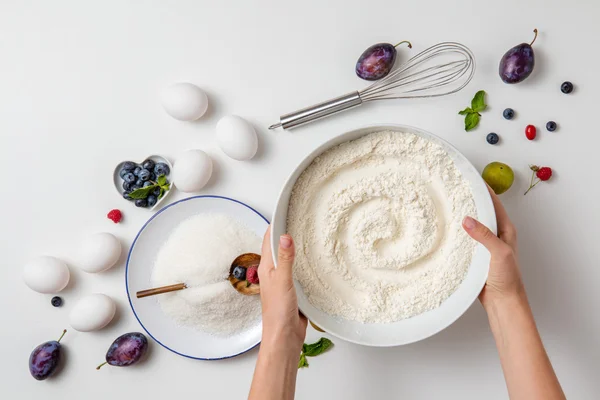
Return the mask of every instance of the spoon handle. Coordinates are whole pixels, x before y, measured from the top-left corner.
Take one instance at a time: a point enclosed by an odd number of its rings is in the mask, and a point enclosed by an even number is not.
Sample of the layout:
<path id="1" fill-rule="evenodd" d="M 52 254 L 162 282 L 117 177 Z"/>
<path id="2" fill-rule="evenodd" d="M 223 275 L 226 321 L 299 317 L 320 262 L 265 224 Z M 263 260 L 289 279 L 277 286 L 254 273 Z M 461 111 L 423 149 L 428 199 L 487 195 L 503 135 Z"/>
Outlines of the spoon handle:
<path id="1" fill-rule="evenodd" d="M 169 292 L 181 290 L 188 288 L 184 282 L 177 284 L 166 286 L 155 288 L 139 291 L 135 294 L 137 298 L 141 298 Z"/>

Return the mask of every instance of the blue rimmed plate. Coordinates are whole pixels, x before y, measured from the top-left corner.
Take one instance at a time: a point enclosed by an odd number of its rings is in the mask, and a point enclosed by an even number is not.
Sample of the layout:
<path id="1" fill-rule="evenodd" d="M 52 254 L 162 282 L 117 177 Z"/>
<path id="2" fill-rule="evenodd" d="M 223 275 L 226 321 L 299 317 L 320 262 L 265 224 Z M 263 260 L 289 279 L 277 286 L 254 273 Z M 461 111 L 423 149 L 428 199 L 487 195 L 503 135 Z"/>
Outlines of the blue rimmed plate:
<path id="1" fill-rule="evenodd" d="M 163 313 L 157 299 L 152 297 L 137 299 L 135 295 L 137 291 L 152 287 L 151 276 L 155 258 L 161 246 L 180 223 L 190 217 L 204 212 L 215 212 L 227 214 L 243 223 L 262 237 L 267 229 L 269 223 L 267 219 L 252 207 L 234 199 L 218 196 L 207 196 L 189 197 L 164 207 L 145 223 L 137 235 L 129 252 L 126 269 L 126 290 L 132 310 L 145 331 L 157 342 L 168 350 L 185 357 L 204 360 L 213 360 L 234 357 L 243 353 L 259 344 L 262 332 L 261 321 L 240 334 L 225 338 L 213 336 L 188 327 L 180 326 Z"/>

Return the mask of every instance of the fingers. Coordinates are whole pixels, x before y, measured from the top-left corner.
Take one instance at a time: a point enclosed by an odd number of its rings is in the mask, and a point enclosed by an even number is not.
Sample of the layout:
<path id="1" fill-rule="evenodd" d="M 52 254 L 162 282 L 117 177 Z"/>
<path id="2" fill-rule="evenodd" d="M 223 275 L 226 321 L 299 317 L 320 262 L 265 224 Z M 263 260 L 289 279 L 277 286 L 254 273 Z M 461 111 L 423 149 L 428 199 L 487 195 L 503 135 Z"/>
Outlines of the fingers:
<path id="1" fill-rule="evenodd" d="M 508 215 L 503 205 L 498 197 L 492 189 L 488 186 L 489 191 L 492 199 L 496 214 L 497 221 L 498 235 L 500 238 L 513 247 L 515 247 L 517 241 L 516 230 L 514 226 L 510 220 Z"/>
<path id="2" fill-rule="evenodd" d="M 286 234 L 281 236 L 279 242 L 277 269 L 278 273 L 286 276 L 292 279 L 292 268 L 295 256 L 295 248 L 293 240 L 291 236 Z"/>
<path id="3" fill-rule="evenodd" d="M 269 226 L 263 238 L 261 254 L 261 258 L 259 270 L 259 276 L 261 273 L 265 273 L 275 268 L 274 267 L 270 241 L 271 231 L 271 226 Z"/>
<path id="4" fill-rule="evenodd" d="M 501 240 L 491 231 L 487 227 L 471 217 L 468 216 L 463 219 L 463 227 L 468 234 L 475 240 L 483 245 L 493 254 L 496 252 L 502 251 L 506 244 Z"/>

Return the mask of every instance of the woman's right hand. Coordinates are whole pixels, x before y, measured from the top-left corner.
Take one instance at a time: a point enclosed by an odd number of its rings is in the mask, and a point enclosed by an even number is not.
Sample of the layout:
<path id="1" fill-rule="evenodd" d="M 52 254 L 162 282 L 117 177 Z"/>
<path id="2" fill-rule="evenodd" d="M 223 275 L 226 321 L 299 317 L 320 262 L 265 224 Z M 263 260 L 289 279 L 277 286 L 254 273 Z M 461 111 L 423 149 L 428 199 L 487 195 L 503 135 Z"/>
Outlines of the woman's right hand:
<path id="1" fill-rule="evenodd" d="M 476 220 L 468 216 L 463 221 L 463 227 L 472 238 L 486 247 L 491 254 L 490 268 L 486 284 L 480 295 L 480 300 L 484 308 L 498 300 L 513 296 L 522 297 L 525 293 L 517 260 L 517 239 L 516 230 L 509 218 L 502 204 L 493 190 L 488 187 L 492 198 L 496 213 L 498 235 L 493 234 L 488 228 Z"/>

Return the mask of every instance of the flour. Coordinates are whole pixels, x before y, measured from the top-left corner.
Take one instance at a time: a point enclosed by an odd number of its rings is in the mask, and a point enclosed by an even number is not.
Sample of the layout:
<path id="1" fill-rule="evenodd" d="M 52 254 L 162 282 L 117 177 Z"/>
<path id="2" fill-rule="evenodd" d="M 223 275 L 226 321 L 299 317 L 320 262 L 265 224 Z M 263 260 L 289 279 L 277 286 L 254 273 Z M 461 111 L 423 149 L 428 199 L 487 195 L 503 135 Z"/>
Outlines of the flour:
<path id="1" fill-rule="evenodd" d="M 388 323 L 414 316 L 437 307 L 456 290 L 464 278 L 471 262 L 475 244 L 462 229 L 461 223 L 465 215 L 477 216 L 470 186 L 440 144 L 410 133 L 384 131 L 371 134 L 335 147 L 322 154 L 301 174 L 293 189 L 289 205 L 287 226 L 296 243 L 297 253 L 293 273 L 312 304 L 326 313 L 354 321 Z"/>
<path id="2" fill-rule="evenodd" d="M 152 284 L 157 287 L 183 282 L 187 284 L 187 289 L 157 296 L 162 310 L 179 324 L 197 329 L 214 335 L 229 336 L 241 332 L 258 323 L 261 312 L 260 296 L 246 296 L 239 293 L 233 288 L 227 279 L 231 262 L 239 255 L 245 253 L 260 253 L 261 245 L 261 238 L 241 223 L 225 214 L 212 214 L 206 213 L 191 217 L 177 226 L 158 252 L 152 276 Z"/>

